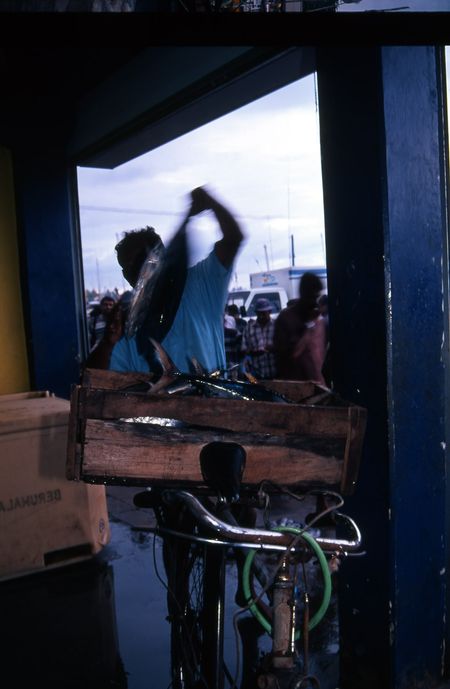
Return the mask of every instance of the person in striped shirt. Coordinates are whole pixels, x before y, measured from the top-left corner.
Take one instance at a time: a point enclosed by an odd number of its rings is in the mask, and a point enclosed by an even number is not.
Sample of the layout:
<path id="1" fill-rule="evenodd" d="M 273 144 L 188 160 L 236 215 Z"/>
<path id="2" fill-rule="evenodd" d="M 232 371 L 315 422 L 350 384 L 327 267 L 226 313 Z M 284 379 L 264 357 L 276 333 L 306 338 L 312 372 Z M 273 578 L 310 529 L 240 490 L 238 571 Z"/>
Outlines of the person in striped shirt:
<path id="1" fill-rule="evenodd" d="M 256 320 L 249 321 L 243 333 L 242 342 L 242 350 L 246 356 L 244 360 L 244 369 L 258 379 L 270 379 L 274 378 L 276 373 L 275 358 L 273 351 L 274 328 L 275 322 L 271 316 L 272 307 L 269 301 L 263 297 L 257 300 L 255 307 L 256 315 Z"/>

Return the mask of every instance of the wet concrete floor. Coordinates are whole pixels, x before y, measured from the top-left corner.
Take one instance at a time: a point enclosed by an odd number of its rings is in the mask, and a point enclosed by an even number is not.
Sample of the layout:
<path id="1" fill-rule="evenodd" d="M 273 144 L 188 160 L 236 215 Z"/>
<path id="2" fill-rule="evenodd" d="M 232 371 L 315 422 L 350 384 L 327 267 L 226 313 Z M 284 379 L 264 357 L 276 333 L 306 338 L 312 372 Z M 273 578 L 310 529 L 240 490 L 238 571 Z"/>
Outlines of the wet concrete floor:
<path id="1" fill-rule="evenodd" d="M 166 590 L 159 576 L 164 582 L 161 541 L 145 529 L 154 524 L 151 511 L 134 509 L 131 498 L 137 490 L 126 488 L 107 488 L 111 527 L 111 541 L 99 555 L 87 561 L 0 583 L 2 676 L 14 678 L 11 686 L 20 689 L 38 684 L 50 689 L 166 689 L 170 687 L 169 623 L 166 618 Z M 319 676 L 321 689 L 336 689 L 338 685 L 338 641 L 336 608 L 329 613 L 311 653 L 309 670 Z M 231 561 L 227 568 L 227 599 L 225 652 L 232 675 L 236 667 L 235 636 L 231 621 L 238 608 L 234 603 L 236 576 L 234 565 Z M 262 651 L 270 650 L 268 638 L 260 643 Z"/>

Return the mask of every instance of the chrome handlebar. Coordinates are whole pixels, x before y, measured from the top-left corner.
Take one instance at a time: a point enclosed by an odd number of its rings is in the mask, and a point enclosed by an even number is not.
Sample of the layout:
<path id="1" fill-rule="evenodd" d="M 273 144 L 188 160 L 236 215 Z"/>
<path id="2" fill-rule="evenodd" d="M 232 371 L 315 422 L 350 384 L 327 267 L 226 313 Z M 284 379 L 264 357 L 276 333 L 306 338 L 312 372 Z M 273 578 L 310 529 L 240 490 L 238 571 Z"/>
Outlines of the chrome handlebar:
<path id="1" fill-rule="evenodd" d="M 159 527 L 159 532 L 217 545 L 226 545 L 237 547 L 279 551 L 286 550 L 297 537 L 291 533 L 261 529 L 255 529 L 243 527 L 225 522 L 209 512 L 196 497 L 187 491 L 179 490 L 163 490 L 162 495 L 163 501 L 168 505 L 184 504 L 199 526 L 201 531 L 208 534 L 209 538 L 177 531 L 163 527 Z M 362 541 L 361 533 L 356 523 L 349 516 L 336 512 L 337 517 L 345 521 L 352 531 L 352 540 L 320 537 L 313 537 L 324 552 L 345 554 L 354 553 L 360 549 Z M 304 550 L 304 547 L 297 545 L 292 551 Z M 308 526 L 303 530 L 308 532 Z"/>

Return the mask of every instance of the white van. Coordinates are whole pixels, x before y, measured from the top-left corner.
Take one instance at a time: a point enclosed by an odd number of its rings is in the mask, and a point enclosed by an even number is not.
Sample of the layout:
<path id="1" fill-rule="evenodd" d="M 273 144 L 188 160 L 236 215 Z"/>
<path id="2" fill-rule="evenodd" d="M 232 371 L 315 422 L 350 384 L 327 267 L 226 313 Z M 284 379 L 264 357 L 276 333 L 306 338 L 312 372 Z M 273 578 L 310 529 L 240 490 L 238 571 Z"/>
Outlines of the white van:
<path id="1" fill-rule="evenodd" d="M 257 288 L 232 290 L 228 295 L 227 304 L 236 304 L 239 308 L 242 317 L 249 321 L 252 318 L 256 318 L 255 305 L 257 300 L 261 298 L 267 299 L 272 304 L 272 310 L 271 314 L 273 318 L 276 318 L 282 309 L 286 307 L 288 299 L 287 294 L 285 289 L 280 287 L 259 287 Z"/>

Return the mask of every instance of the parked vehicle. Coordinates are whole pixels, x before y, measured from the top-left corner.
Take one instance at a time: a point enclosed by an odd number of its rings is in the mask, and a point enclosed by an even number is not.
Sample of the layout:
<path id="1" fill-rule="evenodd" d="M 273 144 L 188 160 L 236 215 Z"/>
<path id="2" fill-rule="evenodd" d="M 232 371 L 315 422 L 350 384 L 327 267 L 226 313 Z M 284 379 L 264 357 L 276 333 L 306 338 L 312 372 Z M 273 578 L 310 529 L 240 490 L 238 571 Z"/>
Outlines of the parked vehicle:
<path id="1" fill-rule="evenodd" d="M 293 266 L 277 269 L 270 271 L 266 271 L 250 274 L 250 288 L 259 288 L 263 287 L 272 288 L 276 287 L 285 289 L 288 299 L 298 298 L 299 294 L 299 283 L 302 276 L 305 272 L 310 272 L 314 273 L 320 277 L 324 285 L 324 292 L 327 292 L 327 272 L 324 266 L 299 267 Z"/>
<path id="2" fill-rule="evenodd" d="M 263 298 L 268 299 L 272 306 L 272 317 L 276 317 L 287 304 L 288 298 L 286 291 L 283 287 L 257 287 L 259 288 L 241 289 L 236 289 L 229 292 L 227 304 L 236 304 L 239 308 L 242 317 L 248 320 L 256 317 L 255 305 L 258 299 Z"/>

